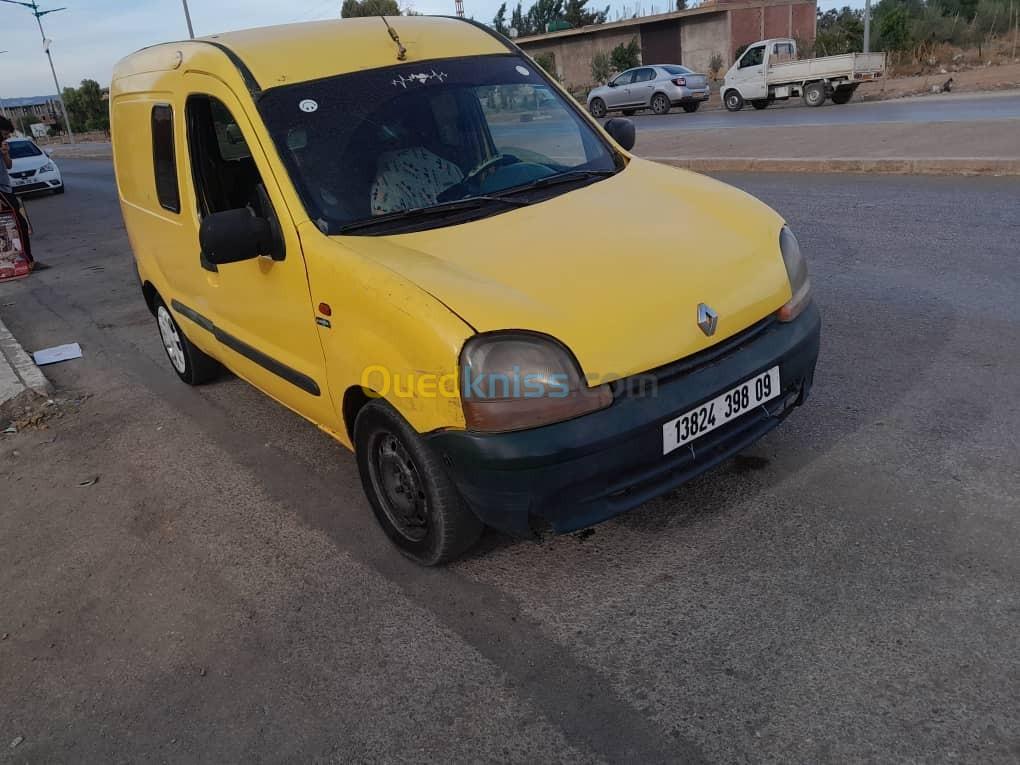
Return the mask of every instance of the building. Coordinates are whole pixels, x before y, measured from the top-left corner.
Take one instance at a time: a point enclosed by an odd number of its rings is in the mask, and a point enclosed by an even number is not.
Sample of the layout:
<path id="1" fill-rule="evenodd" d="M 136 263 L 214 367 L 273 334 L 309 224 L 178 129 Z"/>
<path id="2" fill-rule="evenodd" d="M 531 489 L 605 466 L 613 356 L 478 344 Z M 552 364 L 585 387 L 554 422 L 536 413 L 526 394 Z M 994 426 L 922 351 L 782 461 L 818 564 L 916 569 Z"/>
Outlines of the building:
<path id="1" fill-rule="evenodd" d="M 41 122 L 51 126 L 55 123 L 57 116 L 61 113 L 58 99 L 56 95 L 44 96 L 18 98 L 0 99 L 0 112 L 14 123 L 15 127 L 25 134 L 29 134 L 30 130 L 28 126 L 31 122 Z"/>
<path id="2" fill-rule="evenodd" d="M 681 64 L 699 72 L 709 73 L 709 62 L 716 53 L 723 58 L 723 72 L 733 63 L 737 50 L 748 43 L 770 37 L 792 37 L 804 42 L 814 42 L 816 27 L 816 0 L 715 0 L 691 9 L 563 30 L 521 38 L 515 40 L 529 55 L 552 54 L 557 76 L 569 87 L 591 85 L 591 59 L 597 51 L 609 51 L 636 38 L 640 47 L 642 63 L 664 63 Z"/>

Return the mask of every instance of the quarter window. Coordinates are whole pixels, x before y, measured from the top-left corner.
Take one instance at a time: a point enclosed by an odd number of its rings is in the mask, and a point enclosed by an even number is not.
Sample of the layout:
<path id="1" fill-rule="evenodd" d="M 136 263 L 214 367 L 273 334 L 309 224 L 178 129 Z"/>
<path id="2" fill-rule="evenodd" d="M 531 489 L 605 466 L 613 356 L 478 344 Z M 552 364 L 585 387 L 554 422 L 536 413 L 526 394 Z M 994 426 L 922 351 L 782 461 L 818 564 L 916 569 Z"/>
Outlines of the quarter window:
<path id="1" fill-rule="evenodd" d="M 151 117 L 151 127 L 153 147 L 154 174 L 157 197 L 161 207 L 175 213 L 180 213 L 180 203 L 174 144 L 172 107 L 168 105 L 158 105 L 153 107 Z"/>

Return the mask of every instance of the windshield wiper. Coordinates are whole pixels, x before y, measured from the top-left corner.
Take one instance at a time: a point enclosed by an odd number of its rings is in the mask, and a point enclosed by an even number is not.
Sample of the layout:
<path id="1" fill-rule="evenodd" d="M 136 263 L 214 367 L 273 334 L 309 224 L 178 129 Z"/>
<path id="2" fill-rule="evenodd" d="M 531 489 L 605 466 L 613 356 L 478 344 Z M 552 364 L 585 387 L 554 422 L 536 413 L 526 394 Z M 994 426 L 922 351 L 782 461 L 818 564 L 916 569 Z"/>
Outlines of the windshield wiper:
<path id="1" fill-rule="evenodd" d="M 341 226 L 335 233 L 342 234 L 395 222 L 401 222 L 426 219 L 435 216 L 442 216 L 447 214 L 480 209 L 490 204 L 495 203 L 506 206 L 526 206 L 533 203 L 526 200 L 519 200 L 489 195 L 478 195 L 457 200 L 453 200 L 423 207 L 395 211 L 352 222 Z"/>
<path id="2" fill-rule="evenodd" d="M 506 199 L 511 195 L 561 184 L 594 179 L 615 175 L 619 170 L 607 170 L 590 169 L 586 170 L 570 170 L 537 179 L 525 184 L 501 190 L 498 194 L 499 198 Z"/>

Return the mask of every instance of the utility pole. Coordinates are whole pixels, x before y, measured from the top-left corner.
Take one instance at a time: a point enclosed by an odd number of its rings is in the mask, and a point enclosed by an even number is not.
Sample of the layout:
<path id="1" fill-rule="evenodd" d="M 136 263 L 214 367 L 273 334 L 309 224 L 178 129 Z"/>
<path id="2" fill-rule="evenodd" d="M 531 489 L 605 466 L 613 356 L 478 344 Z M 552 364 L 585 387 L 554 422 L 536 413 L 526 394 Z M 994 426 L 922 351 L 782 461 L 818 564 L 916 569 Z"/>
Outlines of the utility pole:
<path id="1" fill-rule="evenodd" d="M 867 53 L 870 52 L 870 32 L 871 10 L 871 0 L 865 0 L 864 21 L 864 29 L 863 52 Z"/>
<path id="2" fill-rule="evenodd" d="M 6 108 L 3 103 L 3 99 L 0 97 L 0 114 L 6 118 L 8 117 Z M 9 51 L 3 50 L 0 53 L 1 54 L 7 53 Z"/>
<path id="3" fill-rule="evenodd" d="M 75 140 L 67 110 L 62 95 L 62 91 L 58 80 L 50 51 L 50 44 L 45 35 L 41 21 L 43 15 L 67 9 L 63 7 L 40 11 L 35 0 L 24 2 L 17 0 L 0 0 L 9 4 L 19 5 L 29 9 L 33 14 L 37 22 L 46 55 L 48 59 L 57 93 L 70 143 L 74 144 Z"/>
<path id="4" fill-rule="evenodd" d="M 187 24 L 189 36 L 189 39 L 194 39 L 195 36 L 194 33 L 191 19 L 188 4 L 188 0 L 182 0 L 183 8 Z"/>

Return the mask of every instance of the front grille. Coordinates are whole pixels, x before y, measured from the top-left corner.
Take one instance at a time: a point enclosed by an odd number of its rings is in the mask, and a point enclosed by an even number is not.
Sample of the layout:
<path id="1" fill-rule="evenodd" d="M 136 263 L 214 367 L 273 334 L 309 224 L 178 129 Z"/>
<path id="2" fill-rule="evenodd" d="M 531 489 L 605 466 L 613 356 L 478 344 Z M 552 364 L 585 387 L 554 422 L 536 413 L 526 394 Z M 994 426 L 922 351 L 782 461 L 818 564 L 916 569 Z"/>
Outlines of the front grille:
<path id="1" fill-rule="evenodd" d="M 9 177 L 20 179 L 26 179 L 32 177 L 36 174 L 36 170 L 31 170 L 16 172 L 11 172 Z"/>
<path id="2" fill-rule="evenodd" d="M 696 370 L 713 363 L 753 341 L 771 328 L 777 320 L 774 315 L 770 315 L 740 332 L 710 347 L 692 355 L 642 373 L 614 382 L 614 396 L 621 396 L 627 391 L 647 389 L 648 381 L 652 378 L 657 386 L 666 383 L 677 377 L 689 374 Z"/>

